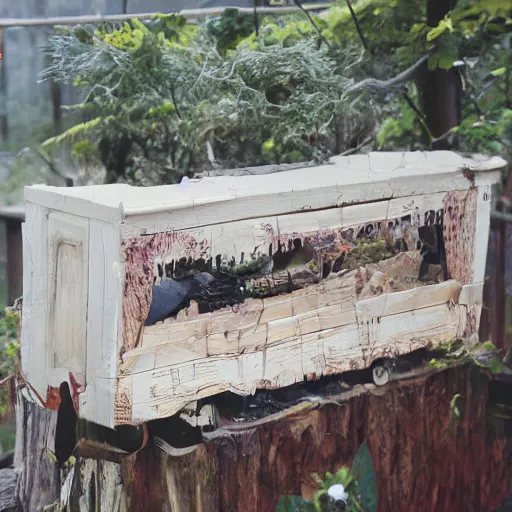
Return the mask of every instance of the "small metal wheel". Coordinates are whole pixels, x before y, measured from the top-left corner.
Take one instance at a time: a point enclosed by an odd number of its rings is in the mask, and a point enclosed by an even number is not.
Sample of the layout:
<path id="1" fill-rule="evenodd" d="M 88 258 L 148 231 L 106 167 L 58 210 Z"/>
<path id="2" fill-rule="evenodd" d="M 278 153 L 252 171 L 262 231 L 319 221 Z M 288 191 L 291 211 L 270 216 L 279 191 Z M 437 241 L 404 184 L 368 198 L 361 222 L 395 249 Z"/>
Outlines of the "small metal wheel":
<path id="1" fill-rule="evenodd" d="M 373 369 L 372 374 L 374 383 L 378 386 L 383 386 L 389 382 L 390 378 L 390 373 L 391 375 L 390 368 L 386 365 L 376 365 Z"/>

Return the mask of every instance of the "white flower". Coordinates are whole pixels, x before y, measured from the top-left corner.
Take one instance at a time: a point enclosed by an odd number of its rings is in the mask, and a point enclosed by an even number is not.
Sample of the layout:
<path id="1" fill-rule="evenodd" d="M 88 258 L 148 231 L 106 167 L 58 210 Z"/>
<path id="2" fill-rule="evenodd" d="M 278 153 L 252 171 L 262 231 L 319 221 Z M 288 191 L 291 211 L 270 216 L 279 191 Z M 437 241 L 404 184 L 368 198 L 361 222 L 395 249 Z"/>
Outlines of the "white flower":
<path id="1" fill-rule="evenodd" d="M 328 491 L 328 495 L 336 501 L 342 501 L 346 503 L 348 499 L 348 493 L 346 493 L 343 485 L 341 484 L 336 484 L 329 487 Z"/>

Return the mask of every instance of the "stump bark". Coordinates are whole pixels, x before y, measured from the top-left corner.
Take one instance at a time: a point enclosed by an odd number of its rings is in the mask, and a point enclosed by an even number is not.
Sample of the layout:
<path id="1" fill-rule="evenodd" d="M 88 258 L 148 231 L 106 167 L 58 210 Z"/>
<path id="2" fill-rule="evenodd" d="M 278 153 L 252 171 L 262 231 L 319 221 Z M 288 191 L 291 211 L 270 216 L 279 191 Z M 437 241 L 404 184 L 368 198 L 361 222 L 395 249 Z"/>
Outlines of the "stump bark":
<path id="1" fill-rule="evenodd" d="M 49 455 L 46 449 L 53 445 L 53 440 L 56 424 L 57 412 L 39 407 L 27 399 L 20 390 L 17 395 L 16 410 L 16 447 L 14 461 L 16 480 L 16 510 L 20 512 L 31 512 L 42 511 L 45 506 L 57 502 L 60 492 L 60 472 L 57 464 Z"/>
<path id="2" fill-rule="evenodd" d="M 357 395 L 343 402 L 343 396 L 335 396 L 330 402 L 302 408 L 289 415 L 281 415 L 281 419 L 236 433 L 232 432 L 203 443 L 190 454 L 180 457 L 173 457 L 161 451 L 152 441 L 139 453 L 123 458 L 120 463 L 78 458 L 74 466 L 62 473 L 68 510 L 84 512 L 140 512 L 149 511 L 176 512 L 272 512 L 282 495 L 299 494 L 309 498 L 316 491 L 311 473 L 333 472 L 343 465 L 350 465 L 360 445 L 366 440 L 372 455 L 377 476 L 378 510 L 395 512 L 417 510 L 447 511 L 472 510 L 484 512 L 496 510 L 510 492 L 512 473 L 511 445 L 512 421 L 497 413 L 509 400 L 509 384 L 498 382 L 478 368 L 465 366 L 450 369 L 411 380 L 391 383 L 384 388 L 361 387 L 351 393 Z M 25 406 L 18 416 L 23 422 L 17 459 L 19 472 L 18 497 L 25 510 L 41 510 L 41 504 L 54 502 L 60 486 L 56 469 L 40 454 L 52 422 L 52 413 L 40 410 L 32 411 Z M 449 402 L 457 392 L 461 397 L 457 402 L 461 418 L 453 417 Z"/>

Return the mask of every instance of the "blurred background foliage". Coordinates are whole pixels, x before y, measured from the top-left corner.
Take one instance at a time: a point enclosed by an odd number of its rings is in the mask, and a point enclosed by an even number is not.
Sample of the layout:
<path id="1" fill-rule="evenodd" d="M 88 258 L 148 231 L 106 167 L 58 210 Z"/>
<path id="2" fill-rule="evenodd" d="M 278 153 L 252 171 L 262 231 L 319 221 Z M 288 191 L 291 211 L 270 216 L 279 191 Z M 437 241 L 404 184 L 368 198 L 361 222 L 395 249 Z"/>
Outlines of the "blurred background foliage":
<path id="1" fill-rule="evenodd" d="M 102 168 L 101 181 L 149 185 L 178 182 L 183 175 L 191 176 L 208 169 L 316 160 L 320 162 L 334 154 L 374 150 L 458 149 L 462 151 L 510 155 L 512 124 L 511 50 L 512 20 L 509 0 L 459 0 L 433 25 L 432 10 L 440 0 L 357 0 L 335 4 L 330 9 L 314 14 L 257 17 L 231 9 L 203 23 L 188 24 L 184 18 L 165 14 L 150 20 L 57 29 L 46 47 L 51 63 L 41 77 L 81 88 L 83 101 L 71 109 L 73 122 L 68 130 L 43 142 L 41 149 L 50 160 L 56 147 L 65 146 L 76 164 L 97 174 Z M 433 95 L 443 96 L 445 73 L 459 87 L 455 121 L 447 120 L 449 128 L 441 134 L 434 118 L 448 115 L 444 106 L 432 111 L 432 79 L 438 80 Z M 410 76 L 408 72 L 423 55 L 429 58 Z M 386 85 L 387 81 L 405 71 L 406 79 Z M 85 176 L 85 181 L 98 180 L 97 176 Z M 368 78 L 372 83 L 359 87 Z"/>

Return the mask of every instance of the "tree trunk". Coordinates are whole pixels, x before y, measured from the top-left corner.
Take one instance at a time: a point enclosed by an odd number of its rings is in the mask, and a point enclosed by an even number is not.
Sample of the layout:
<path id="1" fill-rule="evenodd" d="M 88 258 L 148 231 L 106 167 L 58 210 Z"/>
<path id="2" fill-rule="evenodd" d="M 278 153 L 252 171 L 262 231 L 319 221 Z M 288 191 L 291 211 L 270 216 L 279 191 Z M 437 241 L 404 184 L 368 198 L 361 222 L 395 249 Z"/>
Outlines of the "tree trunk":
<path id="1" fill-rule="evenodd" d="M 66 510 L 84 512 L 141 512 L 145 511 L 178 512 L 272 512 L 281 496 L 296 493 L 310 498 L 315 491 L 312 473 L 334 472 L 342 465 L 350 465 L 361 443 L 366 440 L 373 458 L 377 477 L 379 511 L 439 510 L 494 511 L 509 493 L 512 474 L 512 461 L 509 456 L 512 420 L 493 416 L 498 403 L 511 402 L 509 385 L 493 380 L 477 367 L 464 366 L 378 388 L 369 385 L 353 388 L 349 400 L 337 395 L 328 403 L 304 406 L 278 420 L 204 442 L 188 455 L 173 458 L 157 448 L 152 441 L 139 453 L 124 458 L 120 463 L 82 459 L 61 479 L 72 484 Z M 27 443 L 23 451 L 29 455 L 22 472 L 21 498 L 28 505 L 23 510 L 40 510 L 35 503 L 50 502 L 55 496 L 57 478 L 54 468 L 39 456 L 49 421 L 44 418 L 38 435 L 34 437 L 33 422 L 25 413 L 27 432 L 19 441 Z M 451 416 L 450 401 L 457 392 L 460 420 Z M 40 499 L 45 487 L 51 488 L 47 500 Z"/>
<path id="2" fill-rule="evenodd" d="M 46 448 L 53 449 L 53 438 L 56 426 L 57 412 L 41 408 L 26 399 L 22 391 L 18 391 L 16 407 L 16 446 L 14 464 L 17 477 L 16 492 L 17 512 L 40 512 L 44 507 L 57 501 L 60 490 L 60 477 L 58 467 L 48 454 Z"/>
<path id="3" fill-rule="evenodd" d="M 423 106 L 428 128 L 435 139 L 442 138 L 432 142 L 432 150 L 441 150 L 456 149 L 456 138 L 443 137 L 454 127 L 460 125 L 461 113 L 461 96 L 462 86 L 459 72 L 454 68 L 447 70 L 437 68 L 429 72 L 426 64 L 422 85 Z M 457 0 L 427 0 L 427 24 L 434 28 L 456 4 Z"/>

